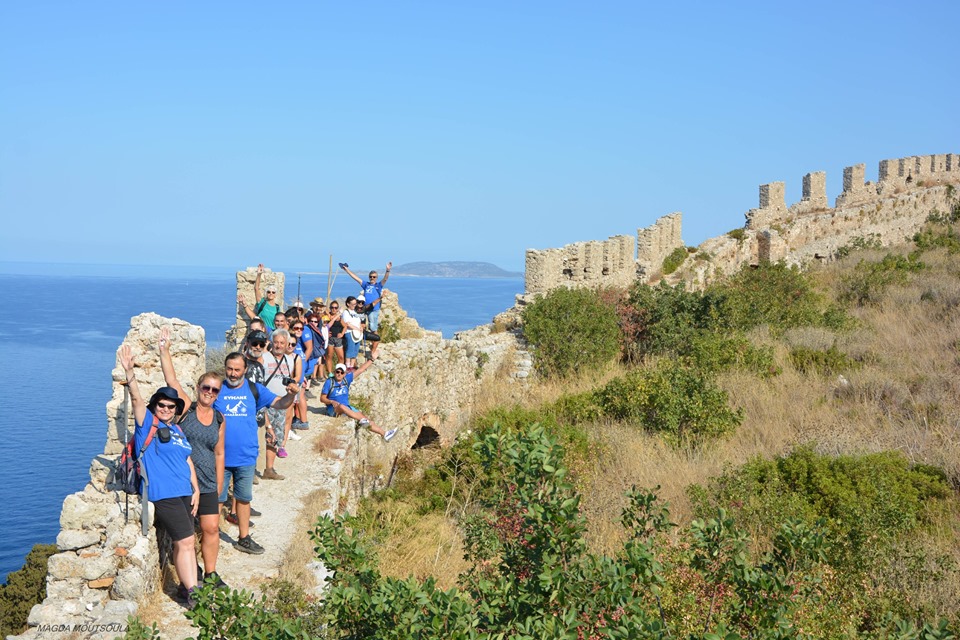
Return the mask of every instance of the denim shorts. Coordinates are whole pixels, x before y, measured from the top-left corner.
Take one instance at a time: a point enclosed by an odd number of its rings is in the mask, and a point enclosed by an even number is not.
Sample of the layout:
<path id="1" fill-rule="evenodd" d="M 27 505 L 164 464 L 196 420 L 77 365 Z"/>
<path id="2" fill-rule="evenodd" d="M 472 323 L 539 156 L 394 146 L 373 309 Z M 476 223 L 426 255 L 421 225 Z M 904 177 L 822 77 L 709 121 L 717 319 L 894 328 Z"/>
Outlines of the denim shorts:
<path id="1" fill-rule="evenodd" d="M 331 417 L 336 417 L 336 411 L 333 405 L 326 405 L 326 414 Z M 357 409 L 348 404 L 341 404 L 341 406 L 345 407 L 355 412 L 360 413 Z"/>
<path id="2" fill-rule="evenodd" d="M 228 491 L 232 478 L 233 482 L 233 494 L 236 499 L 241 502 L 248 502 L 252 501 L 252 489 L 256 466 L 256 464 L 236 467 L 225 467 L 224 472 L 224 479 L 223 490 L 219 497 L 221 503 L 226 502 L 228 498 Z"/>
<path id="3" fill-rule="evenodd" d="M 356 341 L 348 331 L 348 333 L 345 338 L 346 343 L 345 348 L 345 358 L 350 359 L 355 358 L 359 355 L 360 341 Z"/>
<path id="4" fill-rule="evenodd" d="M 376 309 L 371 311 L 367 314 L 368 324 L 370 331 L 376 332 L 378 329 L 380 309 Z"/>

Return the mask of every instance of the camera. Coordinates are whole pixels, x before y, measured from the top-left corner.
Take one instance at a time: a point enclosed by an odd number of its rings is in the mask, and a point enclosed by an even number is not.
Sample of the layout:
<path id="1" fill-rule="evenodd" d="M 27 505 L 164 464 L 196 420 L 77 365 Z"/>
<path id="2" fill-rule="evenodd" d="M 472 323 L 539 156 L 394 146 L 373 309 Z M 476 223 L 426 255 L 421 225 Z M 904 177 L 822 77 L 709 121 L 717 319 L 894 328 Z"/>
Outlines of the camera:
<path id="1" fill-rule="evenodd" d="M 284 376 L 282 379 L 282 384 L 285 386 L 296 383 L 296 380 L 293 378 Z"/>

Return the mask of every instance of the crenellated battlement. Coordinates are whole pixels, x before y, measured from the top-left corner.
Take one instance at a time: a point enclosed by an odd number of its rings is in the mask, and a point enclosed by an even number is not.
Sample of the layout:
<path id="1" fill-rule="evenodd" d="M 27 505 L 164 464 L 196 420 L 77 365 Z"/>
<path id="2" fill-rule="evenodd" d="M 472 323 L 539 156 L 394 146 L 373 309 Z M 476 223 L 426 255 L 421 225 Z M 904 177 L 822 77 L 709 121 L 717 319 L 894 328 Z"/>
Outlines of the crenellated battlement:
<path id="1" fill-rule="evenodd" d="M 710 239 L 698 247 L 699 260 L 691 261 L 669 280 L 685 280 L 698 287 L 714 279 L 732 273 L 746 264 L 783 260 L 798 264 L 813 260 L 832 259 L 839 248 L 858 238 L 870 237 L 883 244 L 897 243 L 917 232 L 932 211 L 949 211 L 951 192 L 946 185 L 960 185 L 960 153 L 913 156 L 879 161 L 878 182 L 865 181 L 866 164 L 850 165 L 843 170 L 843 190 L 831 209 L 827 194 L 827 175 L 822 170 L 803 175 L 801 201 L 787 206 L 784 181 L 760 184 L 758 207 L 745 212 L 746 225 L 735 233 Z M 626 286 L 637 280 L 648 283 L 658 278 L 665 258 L 676 248 L 684 246 L 681 236 L 681 214 L 677 211 L 659 219 L 653 225 L 637 230 L 635 247 L 630 236 L 615 236 L 605 241 L 579 242 L 555 249 L 528 250 L 526 256 L 526 294 L 540 294 L 559 287 Z"/>

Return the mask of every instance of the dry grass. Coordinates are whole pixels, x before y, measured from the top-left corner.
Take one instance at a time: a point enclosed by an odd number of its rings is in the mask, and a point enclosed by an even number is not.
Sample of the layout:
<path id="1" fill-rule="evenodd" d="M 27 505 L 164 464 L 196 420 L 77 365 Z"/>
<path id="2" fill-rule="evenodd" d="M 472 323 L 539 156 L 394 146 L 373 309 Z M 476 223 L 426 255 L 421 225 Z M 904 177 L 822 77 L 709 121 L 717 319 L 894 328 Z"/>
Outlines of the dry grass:
<path id="1" fill-rule="evenodd" d="M 743 410 L 744 421 L 732 436 L 699 450 L 677 450 L 663 443 L 661 439 L 627 424 L 608 422 L 585 426 L 589 435 L 599 446 L 600 455 L 576 478 L 589 528 L 588 542 L 592 550 L 611 554 L 622 544 L 623 532 L 619 520 L 625 493 L 632 485 L 650 488 L 660 485 L 659 496 L 670 503 L 673 520 L 684 525 L 693 517 L 686 490 L 758 456 L 769 457 L 785 454 L 800 444 L 811 445 L 819 452 L 833 455 L 899 450 L 910 460 L 943 467 L 955 487 L 960 485 L 960 313 L 960 260 L 935 251 L 922 256 L 929 269 L 912 275 L 907 285 L 890 287 L 876 305 L 850 310 L 860 326 L 842 334 L 822 329 L 796 329 L 776 339 L 764 328 L 748 336 L 756 343 L 772 344 L 782 374 L 768 379 L 737 371 L 722 374 L 718 383 L 728 392 L 731 404 Z M 387 519 L 389 553 L 380 558 L 386 575 L 435 576 L 444 587 L 454 584 L 456 575 L 465 568 L 455 521 L 444 515 L 415 516 L 409 506 L 395 500 Z M 602 371 L 589 371 L 563 381 L 537 381 L 521 386 L 499 374 L 486 381 L 474 408 L 477 413 L 512 403 L 530 407 L 554 401 L 562 395 L 595 389 L 626 370 L 614 365 Z M 835 346 L 857 362 L 860 368 L 829 376 L 800 373 L 790 363 L 789 350 L 799 346 L 822 350 Z M 858 252 L 844 261 L 816 269 L 813 275 L 828 299 L 837 300 L 844 278 L 860 260 L 879 260 L 887 251 Z M 955 513 L 922 542 L 932 550 L 960 560 L 960 513 Z M 952 579 L 917 587 L 916 596 L 947 609 L 960 603 L 960 585 Z M 890 576 L 910 573 L 902 558 L 891 562 Z"/>
<path id="2" fill-rule="evenodd" d="M 306 591 L 311 592 L 318 586 L 313 573 L 308 569 L 308 565 L 316 559 L 315 552 L 312 539 L 307 535 L 297 535 L 292 538 L 291 543 L 287 549 L 279 571 L 279 579 L 290 581 Z M 313 492 L 304 499 L 303 508 L 297 519 L 295 530 L 304 532 L 312 531 L 319 515 L 330 508 L 330 496 L 328 491 L 320 489 Z"/>
<path id="3" fill-rule="evenodd" d="M 331 458 L 334 457 L 331 452 L 342 447 L 337 437 L 337 429 L 335 425 L 328 425 L 323 427 L 323 431 L 317 436 L 314 442 L 314 452 L 323 456 Z"/>

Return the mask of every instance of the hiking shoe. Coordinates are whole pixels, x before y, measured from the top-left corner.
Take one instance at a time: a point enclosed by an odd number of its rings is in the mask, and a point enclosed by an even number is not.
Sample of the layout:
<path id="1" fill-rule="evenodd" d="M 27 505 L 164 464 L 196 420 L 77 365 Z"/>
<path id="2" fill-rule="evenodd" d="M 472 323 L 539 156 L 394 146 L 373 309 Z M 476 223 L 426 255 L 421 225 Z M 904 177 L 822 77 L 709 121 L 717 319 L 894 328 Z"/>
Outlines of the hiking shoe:
<path id="1" fill-rule="evenodd" d="M 239 521 L 238 517 L 236 513 L 229 513 L 225 518 L 226 521 L 236 526 L 239 526 Z M 248 526 L 252 528 L 256 525 L 251 521 Z M 253 515 L 253 513 L 250 514 Z"/>
<path id="2" fill-rule="evenodd" d="M 370 422 L 367 418 L 361 418 L 358 423 L 358 426 L 363 427 L 369 426 Z"/>
<path id="3" fill-rule="evenodd" d="M 397 429 L 390 429 L 392 430 L 388 430 L 384 435 L 383 438 L 385 442 L 389 442 L 395 435 L 397 431 Z"/>
<path id="4" fill-rule="evenodd" d="M 253 540 L 249 534 L 248 536 L 238 539 L 233 545 L 236 550 L 250 554 L 259 555 L 264 553 L 264 548 Z"/>
<path id="5" fill-rule="evenodd" d="M 187 588 L 182 585 L 184 584 L 178 584 L 177 589 L 177 598 L 182 601 L 186 602 L 188 598 L 189 594 Z"/>
<path id="6" fill-rule="evenodd" d="M 259 484 L 259 477 L 255 474 L 252 480 L 252 484 L 256 485 Z"/>
<path id="7" fill-rule="evenodd" d="M 295 418 L 292 422 L 291 428 L 295 430 L 307 430 L 311 427 L 308 422 Z"/>
<path id="8" fill-rule="evenodd" d="M 276 480 L 282 480 L 286 477 L 278 473 L 272 468 L 266 468 L 262 474 L 263 479 Z"/>
<path id="9" fill-rule="evenodd" d="M 288 440 L 298 441 L 302 439 L 302 436 L 301 436 L 294 431 L 292 430 L 291 431 L 288 435 Z M 294 429 L 297 427 L 292 427 L 292 429 Z"/>
<path id="10" fill-rule="evenodd" d="M 198 587 L 191 587 L 187 592 L 185 600 L 186 600 L 186 607 L 191 610 L 195 609 L 196 603 L 194 598 L 194 594 Z"/>
<path id="11" fill-rule="evenodd" d="M 218 589 L 229 589 L 228 585 L 224 582 L 216 571 L 208 573 L 204 573 L 202 584 L 208 583 L 208 582 Z"/>
<path id="12" fill-rule="evenodd" d="M 277 457 L 282 458 L 286 458 L 288 455 L 284 447 L 279 447 L 277 451 Z"/>

